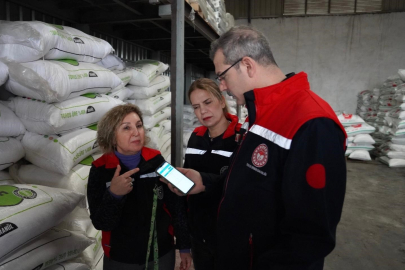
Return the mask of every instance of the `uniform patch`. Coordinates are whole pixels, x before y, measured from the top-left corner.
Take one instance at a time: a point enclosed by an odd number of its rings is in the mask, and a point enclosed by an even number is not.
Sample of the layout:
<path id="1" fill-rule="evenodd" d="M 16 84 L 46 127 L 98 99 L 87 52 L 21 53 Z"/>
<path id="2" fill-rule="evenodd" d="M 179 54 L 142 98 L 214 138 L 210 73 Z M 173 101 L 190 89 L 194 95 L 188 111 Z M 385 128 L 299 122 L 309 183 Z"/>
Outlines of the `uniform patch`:
<path id="1" fill-rule="evenodd" d="M 220 170 L 220 175 L 222 175 L 228 168 L 228 166 L 223 166 Z"/>
<path id="2" fill-rule="evenodd" d="M 309 185 L 313 188 L 317 189 L 321 189 L 324 188 L 326 183 L 325 168 L 322 164 L 312 164 L 308 169 L 306 173 L 306 180 Z"/>
<path id="3" fill-rule="evenodd" d="M 268 160 L 268 148 L 266 144 L 259 144 L 261 145 L 257 146 L 252 155 L 252 162 L 255 167 L 261 167 L 265 166 Z"/>

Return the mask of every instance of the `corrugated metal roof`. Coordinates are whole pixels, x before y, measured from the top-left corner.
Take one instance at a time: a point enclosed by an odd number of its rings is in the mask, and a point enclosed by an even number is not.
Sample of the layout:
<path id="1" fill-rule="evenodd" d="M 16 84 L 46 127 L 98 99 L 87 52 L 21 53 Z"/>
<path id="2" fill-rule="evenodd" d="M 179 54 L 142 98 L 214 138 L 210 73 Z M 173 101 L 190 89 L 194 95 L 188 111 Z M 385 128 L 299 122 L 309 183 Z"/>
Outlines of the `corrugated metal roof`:
<path id="1" fill-rule="evenodd" d="M 227 12 L 231 13 L 235 19 L 248 18 L 248 6 L 250 2 L 250 18 L 264 18 L 286 16 L 319 15 L 353 14 L 358 13 L 390 12 L 405 11 L 405 0 L 277 0 L 225 0 Z"/>

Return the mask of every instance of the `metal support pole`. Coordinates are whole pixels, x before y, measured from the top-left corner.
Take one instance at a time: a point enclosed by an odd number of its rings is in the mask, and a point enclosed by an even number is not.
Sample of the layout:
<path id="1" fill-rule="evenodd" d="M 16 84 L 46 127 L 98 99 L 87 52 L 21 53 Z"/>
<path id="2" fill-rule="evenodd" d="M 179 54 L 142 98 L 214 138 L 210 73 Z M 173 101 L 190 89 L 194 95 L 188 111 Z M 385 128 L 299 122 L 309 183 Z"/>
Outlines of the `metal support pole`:
<path id="1" fill-rule="evenodd" d="M 183 164 L 182 152 L 183 148 L 183 112 L 184 90 L 184 37 L 185 5 L 185 0 L 172 0 L 171 5 L 172 14 L 171 27 L 172 28 L 171 35 L 172 38 L 171 43 L 171 92 L 172 96 L 171 119 L 172 135 L 171 140 L 171 163 L 175 166 L 181 167 Z"/>

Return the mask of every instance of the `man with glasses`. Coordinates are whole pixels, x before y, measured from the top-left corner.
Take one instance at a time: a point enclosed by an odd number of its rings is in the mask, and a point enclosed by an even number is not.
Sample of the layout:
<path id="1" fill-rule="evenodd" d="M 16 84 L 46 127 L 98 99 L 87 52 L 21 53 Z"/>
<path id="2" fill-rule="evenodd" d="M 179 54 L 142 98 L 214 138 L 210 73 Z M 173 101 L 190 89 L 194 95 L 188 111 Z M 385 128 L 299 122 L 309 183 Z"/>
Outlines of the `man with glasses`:
<path id="1" fill-rule="evenodd" d="M 331 107 L 311 90 L 306 73 L 290 74 L 285 75 L 277 65 L 266 39 L 263 34 L 249 27 L 242 26 L 233 28 L 211 44 L 210 56 L 214 63 L 221 90 L 230 92 L 236 99 L 238 104 L 247 106 L 249 118 L 244 125 L 247 131 L 233 155 L 227 175 L 224 179 L 217 176 L 186 169 L 180 170 L 197 184 L 191 193 L 210 192 L 220 185 L 224 186 L 223 197 L 218 210 L 218 259 L 219 269 L 270 269 L 275 270 L 296 269 L 323 270 L 324 259 L 335 247 L 336 228 L 341 216 L 345 192 L 346 176 L 345 152 L 346 144 L 346 134 Z"/>

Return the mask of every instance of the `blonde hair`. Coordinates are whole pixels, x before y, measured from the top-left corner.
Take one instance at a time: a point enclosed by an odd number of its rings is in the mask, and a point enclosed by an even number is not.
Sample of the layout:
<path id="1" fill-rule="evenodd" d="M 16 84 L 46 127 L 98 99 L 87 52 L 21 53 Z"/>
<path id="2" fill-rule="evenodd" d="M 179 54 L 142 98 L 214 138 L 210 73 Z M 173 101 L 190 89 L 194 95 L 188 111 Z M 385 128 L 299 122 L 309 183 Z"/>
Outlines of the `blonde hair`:
<path id="1" fill-rule="evenodd" d="M 229 113 L 229 111 L 227 103 L 220 90 L 218 85 L 213 80 L 206 78 L 201 78 L 196 80 L 191 84 L 191 85 L 188 92 L 188 97 L 191 103 L 191 101 L 190 97 L 192 92 L 198 89 L 207 91 L 208 92 L 221 102 L 221 101 L 224 102 L 225 106 L 223 109 L 223 112 L 225 116 Z"/>
<path id="2" fill-rule="evenodd" d="M 133 113 L 138 115 L 142 123 L 143 123 L 142 113 L 139 108 L 135 105 L 131 104 L 124 104 L 115 107 L 109 110 L 102 118 L 98 123 L 97 132 L 97 141 L 104 154 L 114 152 L 116 145 L 116 131 L 123 120 L 128 114 Z M 145 135 L 145 143 L 147 142 L 147 138 Z"/>

